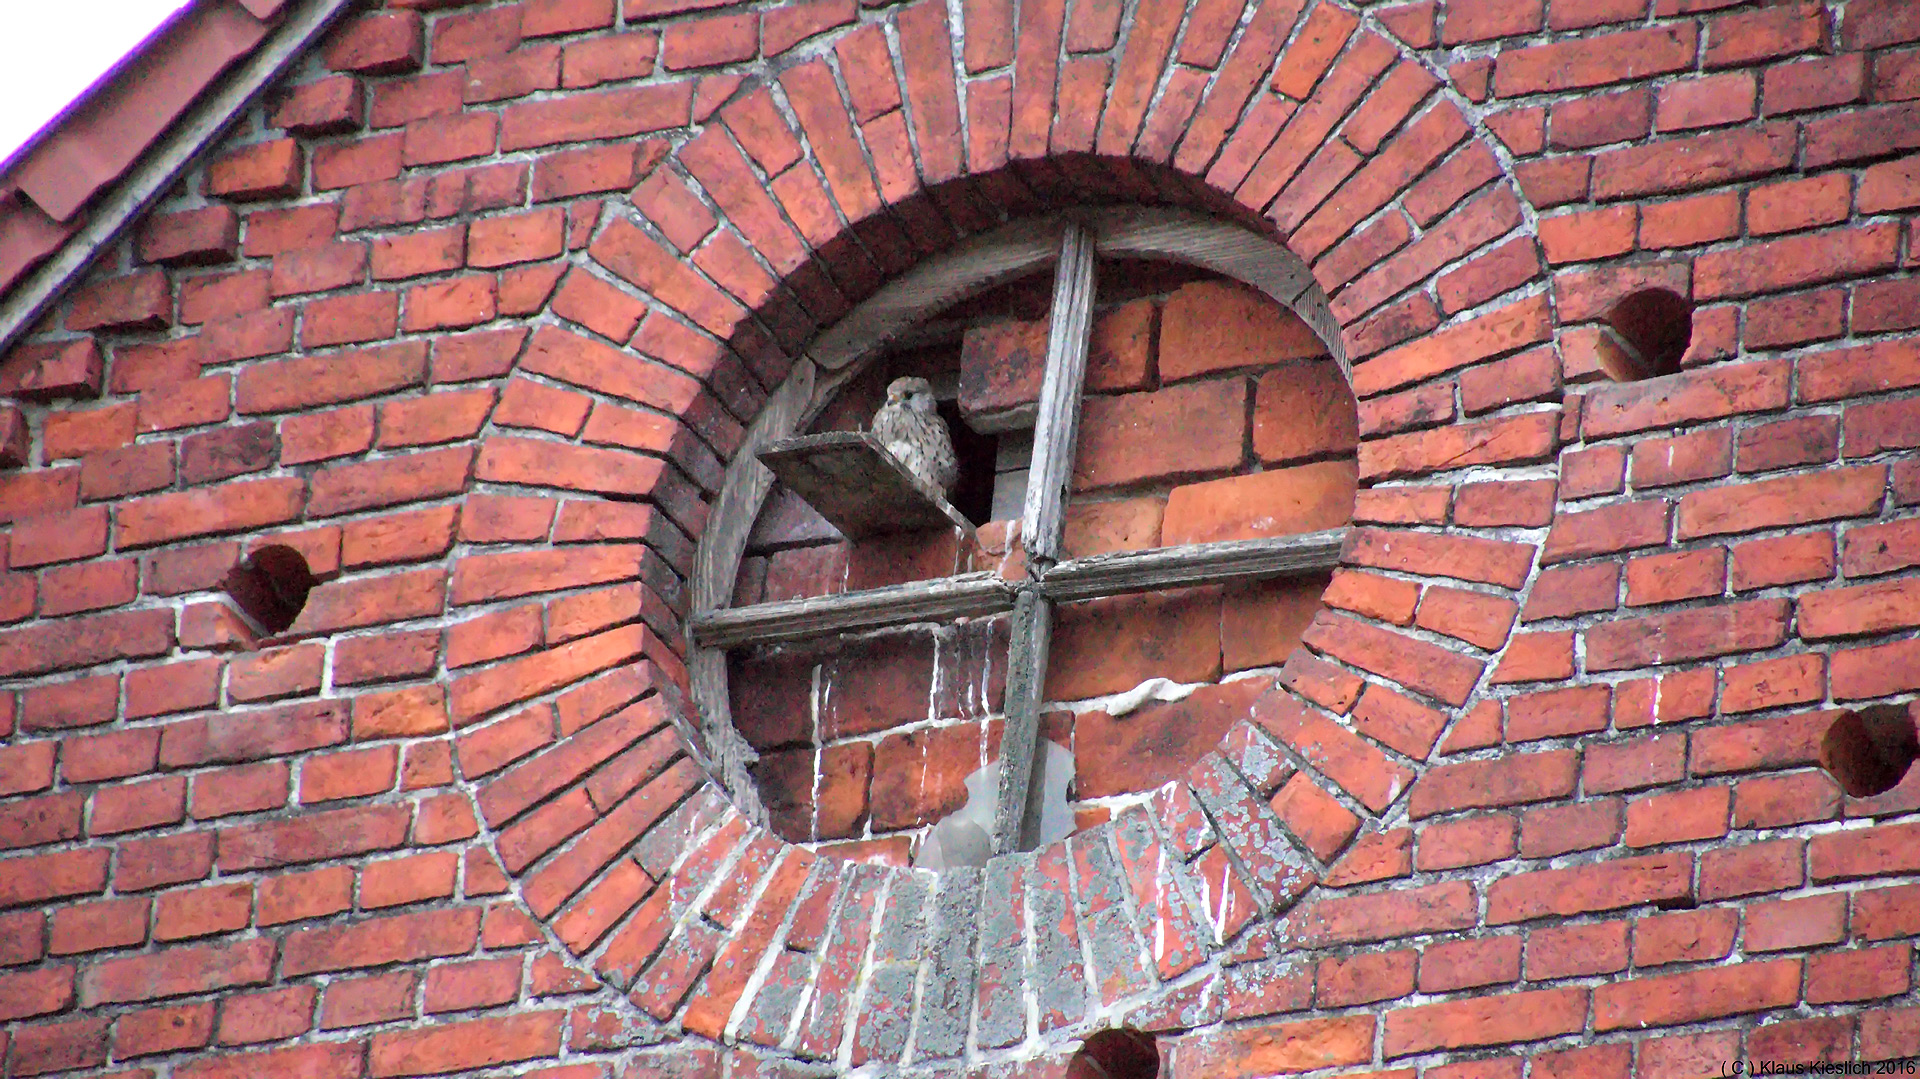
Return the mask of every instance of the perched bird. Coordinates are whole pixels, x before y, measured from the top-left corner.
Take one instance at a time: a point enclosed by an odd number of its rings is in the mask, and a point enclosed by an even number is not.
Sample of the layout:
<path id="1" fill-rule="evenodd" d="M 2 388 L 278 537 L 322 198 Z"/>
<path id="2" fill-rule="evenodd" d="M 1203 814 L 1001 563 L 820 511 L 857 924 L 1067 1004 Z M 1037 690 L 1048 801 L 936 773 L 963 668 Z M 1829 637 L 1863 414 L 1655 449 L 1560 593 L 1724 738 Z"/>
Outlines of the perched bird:
<path id="1" fill-rule="evenodd" d="M 938 413 L 930 385 L 926 379 L 918 377 L 896 378 L 888 387 L 886 401 L 873 417 L 871 430 L 882 446 L 912 473 L 944 495 L 951 491 L 958 479 L 958 463 L 946 422 Z"/>

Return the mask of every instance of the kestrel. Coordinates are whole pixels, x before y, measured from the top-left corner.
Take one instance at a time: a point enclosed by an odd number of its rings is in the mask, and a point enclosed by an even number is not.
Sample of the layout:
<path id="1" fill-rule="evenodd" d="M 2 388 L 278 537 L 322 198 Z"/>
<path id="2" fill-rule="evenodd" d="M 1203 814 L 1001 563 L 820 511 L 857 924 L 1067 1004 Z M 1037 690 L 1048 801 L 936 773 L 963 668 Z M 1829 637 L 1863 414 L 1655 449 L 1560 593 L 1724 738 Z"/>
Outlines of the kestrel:
<path id="1" fill-rule="evenodd" d="M 938 413 L 930 385 L 926 379 L 918 377 L 896 378 L 888 387 L 886 402 L 874 415 L 870 429 L 881 445 L 912 473 L 944 495 L 950 492 L 957 480 L 958 464 L 947 424 Z"/>

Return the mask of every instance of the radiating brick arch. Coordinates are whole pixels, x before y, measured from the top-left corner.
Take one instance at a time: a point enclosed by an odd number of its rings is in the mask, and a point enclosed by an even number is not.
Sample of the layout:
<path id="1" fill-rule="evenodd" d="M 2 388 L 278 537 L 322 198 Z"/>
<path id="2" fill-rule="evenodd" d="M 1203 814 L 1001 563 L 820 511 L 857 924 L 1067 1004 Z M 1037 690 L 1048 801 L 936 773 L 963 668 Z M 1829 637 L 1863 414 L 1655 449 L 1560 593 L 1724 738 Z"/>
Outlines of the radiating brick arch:
<path id="1" fill-rule="evenodd" d="M 679 461 L 679 473 L 649 461 L 631 496 L 651 504 L 631 513 L 624 538 L 690 557 L 725 459 L 810 343 L 890 279 L 1008 218 L 1094 204 L 1177 206 L 1239 224 L 1282 243 L 1310 265 L 1375 432 L 1397 432 L 1395 388 L 1470 368 L 1495 397 L 1504 373 L 1484 361 L 1526 348 L 1556 368 L 1543 277 L 1521 204 L 1486 136 L 1473 129 L 1450 91 L 1390 38 L 1338 5 L 1263 4 L 1243 32 L 1197 19 L 1151 99 L 1140 90 L 1159 70 L 1173 42 L 1141 30 L 1118 53 L 1118 77 L 1099 78 L 1103 62 L 1080 57 L 1058 72 L 1057 96 L 1010 88 L 1003 75 L 954 87 L 943 8 L 927 3 L 897 9 L 897 109 L 874 69 L 893 64 L 876 29 L 862 26 L 838 41 L 840 80 L 822 59 L 743 86 L 633 192 L 632 204 L 608 208 L 585 255 L 575 256 L 508 384 L 503 401 L 564 383 L 600 397 L 603 406 L 625 398 L 680 416 L 687 433 L 661 429 L 634 446 Z M 537 838 L 560 800 L 540 803 L 580 769 L 627 747 L 609 721 L 567 720 L 567 702 L 628 698 L 649 681 L 665 693 L 628 724 L 644 731 L 686 675 L 670 645 L 684 597 L 657 597 L 640 622 L 513 662 L 546 673 L 532 686 L 489 695 L 515 678 L 488 671 L 452 693 L 480 816 L 537 918 L 653 1018 L 718 1037 L 791 906 L 926 893 L 918 919 L 929 942 L 968 924 L 982 899 L 980 874 L 851 868 L 754 831 L 685 758 L 633 799 L 601 803 L 583 781 L 571 797 L 583 823 L 612 808 L 568 843 L 579 822 Z M 1346 858 L 1302 875 L 1262 854 L 1323 826 L 1330 788 L 1371 813 L 1403 813 L 1424 756 L 1468 711 L 1508 634 L 1471 646 L 1424 629 L 1407 636 L 1361 577 L 1337 586 L 1274 692 L 1146 811 L 989 872 L 1013 873 L 1033 910 L 1067 910 L 1121 887 L 1160 941 L 1156 978 L 1117 967 L 1089 1007 L 1042 1013 L 1042 1037 L 1174 1005 L 1184 972 L 1290 908 L 1316 872 L 1361 880 L 1395 842 L 1368 824 Z M 1424 488 L 1365 491 L 1346 564 L 1469 582 L 1493 604 L 1524 586 L 1535 558 L 1532 543 L 1445 526 Z M 1464 465 L 1496 470 L 1551 461 L 1560 423 L 1552 409 L 1371 437 L 1360 448 L 1363 480 L 1393 480 Z M 606 490 L 616 452 L 487 430 L 475 477 L 484 484 Z M 969 68 L 1012 61 L 1014 86 L 1055 77 L 1036 42 L 1058 41 L 1061 25 L 1008 26 L 996 37 L 993 5 L 968 5 L 984 22 L 956 38 Z M 967 1026 L 946 1029 L 925 1004 L 938 991 L 996 1009 L 995 994 L 1018 993 L 984 955 L 938 969 L 923 1000 L 915 1060 L 958 1052 Z M 562 727 L 588 721 L 582 733 L 497 772 L 489 749 L 524 721 L 514 702 L 558 690 Z M 858 1017 L 849 1060 L 896 1059 L 910 1018 L 882 1009 Z M 666 883 L 648 890 L 628 862 L 600 868 L 671 805 L 679 805 L 640 845 Z M 802 1058 L 836 1054 L 839 1013 L 799 1015 Z M 685 371 L 684 394 L 640 394 L 631 366 L 654 362 Z M 1263 803 L 1302 765 L 1322 789 L 1290 802 L 1284 818 Z M 1369 733 L 1389 754 L 1332 719 L 1373 684 Z M 1180 899 L 1157 865 L 1165 843 L 1195 857 Z M 717 885 L 732 935 L 695 916 L 696 898 Z M 1016 955 L 1046 918 L 1017 919 L 998 944 Z M 763 994 L 799 992 L 778 958 Z M 1236 824 L 1235 836 L 1211 835 L 1198 808 Z M 766 875 L 757 904 L 731 892 Z M 885 961 L 865 972 L 871 986 L 887 986 Z M 738 1033 L 766 1041 L 751 1011 Z M 813 1010 L 842 993 L 822 981 Z M 528 552 L 527 569 L 564 556 Z M 673 756 L 650 739 L 656 769 Z"/>

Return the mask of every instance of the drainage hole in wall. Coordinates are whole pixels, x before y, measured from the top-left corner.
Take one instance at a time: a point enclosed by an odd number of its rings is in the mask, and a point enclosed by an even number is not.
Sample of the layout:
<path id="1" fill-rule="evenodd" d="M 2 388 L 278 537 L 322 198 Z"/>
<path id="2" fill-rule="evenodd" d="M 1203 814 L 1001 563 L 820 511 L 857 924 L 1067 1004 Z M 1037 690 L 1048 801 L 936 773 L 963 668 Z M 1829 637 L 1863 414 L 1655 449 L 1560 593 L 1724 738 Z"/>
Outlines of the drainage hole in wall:
<path id="1" fill-rule="evenodd" d="M 1669 289 L 1652 288 L 1633 292 L 1616 303 L 1607 315 L 1599 351 L 1601 365 L 1615 381 L 1633 381 L 1678 372 L 1692 337 L 1693 303 Z"/>
<path id="2" fill-rule="evenodd" d="M 1069 1063 L 1065 1079 L 1155 1079 L 1160 1073 L 1160 1060 L 1155 1040 L 1149 1035 L 1123 1027 L 1097 1032 L 1088 1037 Z"/>
<path id="3" fill-rule="evenodd" d="M 1899 784 L 1920 753 L 1920 735 L 1908 705 L 1874 705 L 1845 712 L 1830 725 L 1820 747 L 1820 763 L 1851 797 L 1868 797 L 1886 792 Z"/>
<path id="4" fill-rule="evenodd" d="M 267 633 L 279 633 L 290 627 L 301 612 L 316 581 L 303 555 L 292 547 L 281 545 L 268 545 L 253 551 L 228 573 L 223 588 L 241 611 Z"/>

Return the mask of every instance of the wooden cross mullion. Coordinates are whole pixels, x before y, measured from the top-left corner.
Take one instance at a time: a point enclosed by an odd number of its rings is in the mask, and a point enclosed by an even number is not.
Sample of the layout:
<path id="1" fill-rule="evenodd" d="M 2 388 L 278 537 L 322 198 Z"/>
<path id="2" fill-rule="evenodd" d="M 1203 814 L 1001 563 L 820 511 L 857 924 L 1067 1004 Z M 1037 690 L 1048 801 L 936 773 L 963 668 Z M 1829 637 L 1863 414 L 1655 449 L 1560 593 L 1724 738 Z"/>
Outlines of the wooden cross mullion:
<path id="1" fill-rule="evenodd" d="M 1033 848 L 1038 840 L 1040 785 L 1034 779 L 1054 608 L 1059 604 L 1155 590 L 1211 585 L 1326 570 L 1337 564 L 1346 528 L 1306 534 L 1063 559 L 1063 533 L 1091 334 L 1097 246 L 1093 233 L 1078 224 L 1066 225 L 1055 272 L 1046 365 L 1038 407 L 1021 536 L 1027 560 L 1027 579 L 1012 583 L 992 573 L 976 573 L 864 591 L 708 611 L 694 616 L 693 643 L 705 649 L 767 643 L 924 622 L 1012 613 L 999 783 L 994 809 L 992 848 L 995 855 Z"/>

